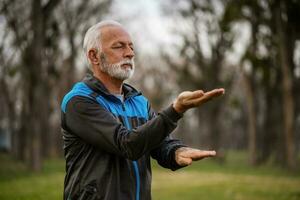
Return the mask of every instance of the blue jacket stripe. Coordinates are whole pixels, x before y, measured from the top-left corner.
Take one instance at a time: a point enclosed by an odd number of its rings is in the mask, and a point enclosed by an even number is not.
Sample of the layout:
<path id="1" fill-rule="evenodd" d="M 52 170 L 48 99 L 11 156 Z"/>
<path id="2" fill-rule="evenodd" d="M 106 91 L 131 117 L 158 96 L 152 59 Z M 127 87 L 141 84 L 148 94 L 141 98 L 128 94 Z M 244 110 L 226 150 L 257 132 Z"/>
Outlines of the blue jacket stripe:
<path id="1" fill-rule="evenodd" d="M 134 169 L 136 177 L 136 182 L 137 180 L 136 187 L 137 187 L 136 190 L 136 200 L 140 200 L 140 181 L 139 170 L 137 161 L 133 161 Z"/>
<path id="2" fill-rule="evenodd" d="M 72 89 L 68 94 L 64 96 L 61 106 L 61 109 L 65 114 L 66 110 L 67 104 L 70 100 L 72 98 L 75 96 L 82 96 L 87 97 L 93 99 L 93 97 L 91 97 L 92 90 L 82 82 L 78 82 L 80 83 L 76 83 Z"/>

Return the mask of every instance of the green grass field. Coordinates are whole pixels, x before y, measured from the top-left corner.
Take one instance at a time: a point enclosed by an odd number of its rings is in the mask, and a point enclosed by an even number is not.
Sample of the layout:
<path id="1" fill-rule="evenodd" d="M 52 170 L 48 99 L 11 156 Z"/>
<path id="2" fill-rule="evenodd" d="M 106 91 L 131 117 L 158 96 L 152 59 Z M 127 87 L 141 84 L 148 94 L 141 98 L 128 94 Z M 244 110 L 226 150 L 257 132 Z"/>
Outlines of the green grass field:
<path id="1" fill-rule="evenodd" d="M 226 164 L 222 165 L 217 164 L 210 159 L 205 160 L 198 162 L 187 168 L 173 172 L 159 167 L 153 161 L 153 172 L 152 195 L 154 200 L 203 200 L 265 200 L 300 200 L 300 172 L 292 173 L 281 169 L 266 165 L 258 168 L 252 168 L 246 165 L 245 153 L 231 153 Z M 6 155 L 0 154 L 0 200 L 47 200 L 62 199 L 62 193 L 64 173 L 64 160 L 47 160 L 41 173 L 34 173 L 28 172 L 23 164 L 12 159 Z"/>

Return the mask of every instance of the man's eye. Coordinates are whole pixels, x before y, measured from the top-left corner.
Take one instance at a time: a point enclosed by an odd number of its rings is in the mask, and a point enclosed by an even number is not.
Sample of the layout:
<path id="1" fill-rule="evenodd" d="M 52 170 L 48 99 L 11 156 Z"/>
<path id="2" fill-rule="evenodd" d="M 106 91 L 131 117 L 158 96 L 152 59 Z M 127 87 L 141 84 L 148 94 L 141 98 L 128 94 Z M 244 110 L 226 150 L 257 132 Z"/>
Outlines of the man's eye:
<path id="1" fill-rule="evenodd" d="M 122 48 L 122 46 L 114 46 L 113 48 L 115 49 Z"/>

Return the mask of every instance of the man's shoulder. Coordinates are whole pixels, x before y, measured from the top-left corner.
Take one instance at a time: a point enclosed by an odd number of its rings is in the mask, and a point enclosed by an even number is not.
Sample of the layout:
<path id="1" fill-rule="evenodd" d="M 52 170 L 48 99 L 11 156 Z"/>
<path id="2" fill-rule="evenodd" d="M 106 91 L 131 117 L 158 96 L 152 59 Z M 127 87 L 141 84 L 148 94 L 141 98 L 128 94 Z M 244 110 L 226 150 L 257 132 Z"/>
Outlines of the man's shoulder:
<path id="1" fill-rule="evenodd" d="M 77 96 L 81 97 L 90 98 L 88 99 L 93 99 L 93 94 L 94 92 L 83 82 L 77 82 L 73 87 L 64 97 L 61 104 L 61 109 L 64 113 L 66 111 L 66 107 L 69 101 L 73 98 Z"/>

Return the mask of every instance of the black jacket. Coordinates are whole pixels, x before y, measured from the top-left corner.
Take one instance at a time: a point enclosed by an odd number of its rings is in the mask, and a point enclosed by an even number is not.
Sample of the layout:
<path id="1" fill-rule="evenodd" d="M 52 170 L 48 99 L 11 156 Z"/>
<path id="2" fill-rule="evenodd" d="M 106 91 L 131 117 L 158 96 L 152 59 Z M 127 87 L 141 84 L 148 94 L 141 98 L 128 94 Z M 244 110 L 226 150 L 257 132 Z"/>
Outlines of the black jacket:
<path id="1" fill-rule="evenodd" d="M 147 99 L 128 84 L 123 84 L 124 101 L 109 93 L 102 83 L 91 75 L 87 75 L 83 81 L 76 84 L 73 88 L 64 98 L 61 105 L 62 113 L 62 121 L 61 121 L 64 145 L 66 164 L 66 172 L 64 188 L 64 200 L 96 200 L 100 199 L 111 200 L 115 200 L 119 199 L 126 200 L 144 200 L 151 199 L 151 173 L 150 156 L 158 161 L 161 166 L 174 170 L 181 168 L 175 163 L 174 153 L 177 148 L 183 146 L 179 140 L 170 139 L 169 134 L 175 129 L 177 122 L 181 117 L 171 106 L 166 109 L 157 115 L 152 111 Z"/>

